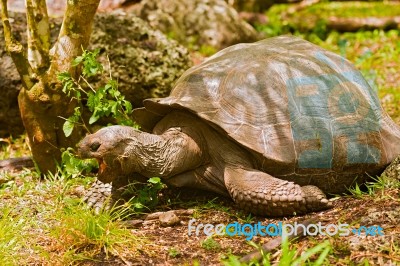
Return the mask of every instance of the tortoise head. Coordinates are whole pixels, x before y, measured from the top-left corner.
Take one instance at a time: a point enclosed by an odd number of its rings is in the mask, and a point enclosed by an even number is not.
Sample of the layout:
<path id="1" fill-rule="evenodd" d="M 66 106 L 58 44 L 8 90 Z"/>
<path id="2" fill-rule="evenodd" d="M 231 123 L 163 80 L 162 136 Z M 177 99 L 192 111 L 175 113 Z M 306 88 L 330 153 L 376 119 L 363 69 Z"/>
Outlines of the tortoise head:
<path id="1" fill-rule="evenodd" d="M 77 146 L 77 155 L 83 159 L 93 158 L 97 159 L 99 166 L 98 179 L 103 182 L 108 183 L 113 181 L 118 177 L 134 173 L 139 171 L 138 166 L 135 162 L 135 159 L 131 155 L 138 141 L 138 137 L 144 132 L 142 132 L 131 127 L 123 126 L 110 126 L 101 129 L 95 133 L 86 136 Z"/>

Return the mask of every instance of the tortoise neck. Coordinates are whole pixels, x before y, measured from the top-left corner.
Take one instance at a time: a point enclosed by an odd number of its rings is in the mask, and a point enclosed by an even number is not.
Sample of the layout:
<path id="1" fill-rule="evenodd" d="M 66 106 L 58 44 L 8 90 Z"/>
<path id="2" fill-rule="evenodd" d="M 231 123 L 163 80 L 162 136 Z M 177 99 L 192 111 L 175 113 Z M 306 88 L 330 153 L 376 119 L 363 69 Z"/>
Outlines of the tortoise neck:
<path id="1" fill-rule="evenodd" d="M 201 164 L 202 160 L 202 151 L 195 141 L 187 135 L 176 129 L 172 128 L 160 135 L 151 134 L 143 132 L 137 140 L 137 144 L 133 145 L 135 147 L 133 151 L 138 159 L 137 163 L 138 163 L 139 172 L 148 177 L 158 176 L 159 177 L 171 177 L 175 175 L 195 168 Z"/>

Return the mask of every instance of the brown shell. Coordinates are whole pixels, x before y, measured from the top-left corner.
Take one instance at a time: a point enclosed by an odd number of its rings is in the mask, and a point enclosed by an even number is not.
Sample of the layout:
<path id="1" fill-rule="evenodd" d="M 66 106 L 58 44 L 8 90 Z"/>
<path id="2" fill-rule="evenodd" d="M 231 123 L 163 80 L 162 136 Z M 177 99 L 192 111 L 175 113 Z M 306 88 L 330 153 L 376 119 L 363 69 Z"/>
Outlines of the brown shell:
<path id="1" fill-rule="evenodd" d="M 280 36 L 249 44 L 239 44 L 222 50 L 203 63 L 186 71 L 176 84 L 168 98 L 145 100 L 144 105 L 147 110 L 158 115 L 164 115 L 172 109 L 186 109 L 194 113 L 253 153 L 260 164 L 259 168 L 277 177 L 285 177 L 290 180 L 301 177 L 320 176 L 336 178 L 344 173 L 354 178 L 359 174 L 369 173 L 374 174 L 382 170 L 400 151 L 400 130 L 381 108 L 376 94 L 359 72 L 351 63 L 342 57 L 296 37 L 288 36 Z"/>

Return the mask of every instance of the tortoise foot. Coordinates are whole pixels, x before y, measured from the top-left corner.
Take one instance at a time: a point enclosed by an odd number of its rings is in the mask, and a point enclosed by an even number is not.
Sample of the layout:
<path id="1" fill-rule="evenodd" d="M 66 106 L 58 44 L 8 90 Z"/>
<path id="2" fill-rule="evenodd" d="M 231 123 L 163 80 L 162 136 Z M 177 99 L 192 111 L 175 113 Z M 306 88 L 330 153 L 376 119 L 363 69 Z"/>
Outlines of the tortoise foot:
<path id="1" fill-rule="evenodd" d="M 332 202 L 331 202 L 327 199 L 325 195 L 318 187 L 310 185 L 306 186 L 301 187 L 301 188 L 303 192 L 303 198 L 305 199 L 306 209 L 309 211 L 318 211 L 326 209 L 332 208 Z"/>
<path id="2" fill-rule="evenodd" d="M 87 193 L 85 195 L 83 199 L 83 201 L 87 203 L 89 207 L 94 209 L 95 213 L 97 214 L 99 213 L 101 209 L 109 209 L 111 205 L 112 184 L 110 183 L 104 183 L 98 180 L 96 180 L 89 189 Z"/>
<path id="3" fill-rule="evenodd" d="M 273 177 L 263 172 L 257 170 L 251 169 L 231 168 L 233 169 L 225 169 L 225 183 L 231 196 L 236 203 L 243 209 L 257 215 L 278 216 L 288 216 L 326 209 L 330 208 L 331 204 L 326 198 L 323 192 L 318 188 L 314 186 L 306 186 L 302 187 L 295 183 Z"/>

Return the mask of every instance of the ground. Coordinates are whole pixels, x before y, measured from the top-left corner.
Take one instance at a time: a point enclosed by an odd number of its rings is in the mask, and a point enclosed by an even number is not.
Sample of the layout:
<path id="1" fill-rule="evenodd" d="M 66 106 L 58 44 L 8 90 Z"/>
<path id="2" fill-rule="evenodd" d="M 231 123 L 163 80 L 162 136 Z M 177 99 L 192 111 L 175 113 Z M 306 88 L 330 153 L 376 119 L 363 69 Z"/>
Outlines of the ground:
<path id="1" fill-rule="evenodd" d="M 85 178 L 69 176 L 64 172 L 41 179 L 34 169 L 27 169 L 14 172 L 0 172 L 0 234 L 3 238 L 0 242 L 0 265 L 64 265 L 68 264 L 91 265 L 220 265 L 223 260 L 231 260 L 230 265 L 234 265 L 232 254 L 239 257 L 247 254 L 254 250 L 244 236 L 215 236 L 208 238 L 204 233 L 188 235 L 188 224 L 191 219 L 197 219 L 192 225 L 204 224 L 255 223 L 260 222 L 264 225 L 282 222 L 288 224 L 300 223 L 306 219 L 313 218 L 322 225 L 346 223 L 352 228 L 380 226 L 382 236 L 351 233 L 347 236 L 310 236 L 293 242 L 290 246 L 297 258 L 304 256 L 305 251 L 327 240 L 330 250 L 323 264 L 342 265 L 395 265 L 400 263 L 400 186 L 398 180 L 383 177 L 361 189 L 354 188 L 347 196 L 334 197 L 332 209 L 302 216 L 279 218 L 254 217 L 236 208 L 231 200 L 210 193 L 193 190 L 165 188 L 158 192 L 159 201 L 157 207 L 140 214 L 132 211 L 117 210 L 113 213 L 106 211 L 96 216 L 81 200 L 83 193 L 93 180 L 91 176 Z M 175 209 L 180 221 L 173 226 L 162 226 L 157 214 Z M 11 155 L 23 155 L 24 139 L 18 139 L 3 147 L 5 152 Z M 275 250 L 268 256 L 272 263 L 282 260 L 282 250 Z M 251 240 L 259 246 L 275 238 L 256 236 Z M 318 258 L 319 253 L 310 258 L 313 262 Z"/>

